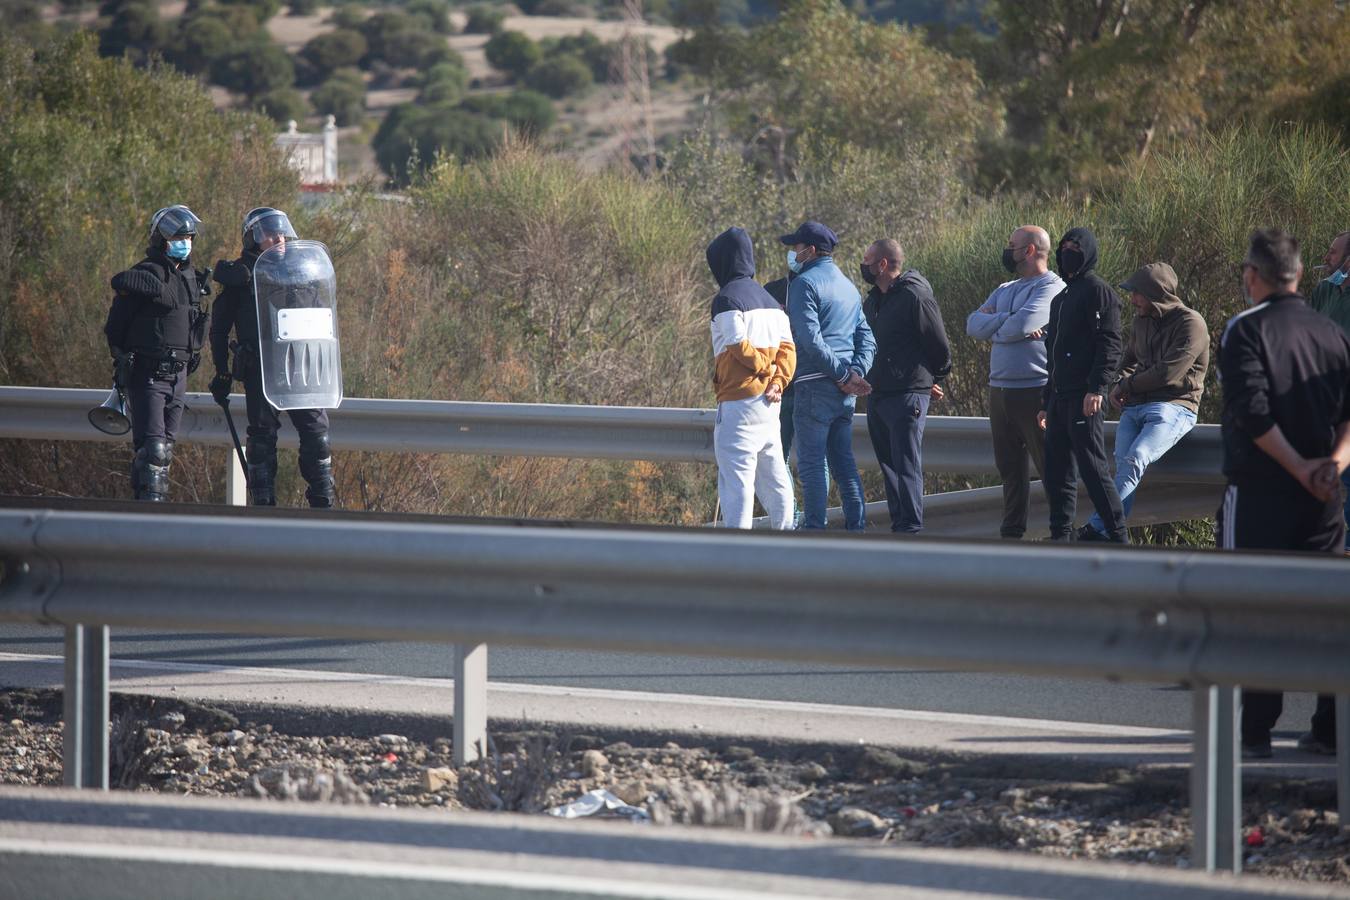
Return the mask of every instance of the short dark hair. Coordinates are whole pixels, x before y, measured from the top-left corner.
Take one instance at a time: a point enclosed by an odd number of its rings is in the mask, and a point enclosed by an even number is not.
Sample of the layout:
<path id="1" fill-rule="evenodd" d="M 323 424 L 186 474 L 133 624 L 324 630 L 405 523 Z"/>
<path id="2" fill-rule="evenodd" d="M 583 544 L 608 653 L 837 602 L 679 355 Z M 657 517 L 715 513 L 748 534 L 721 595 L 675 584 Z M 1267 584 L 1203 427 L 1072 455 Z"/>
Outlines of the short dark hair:
<path id="1" fill-rule="evenodd" d="M 1272 285 L 1283 285 L 1298 279 L 1301 267 L 1300 253 L 1298 240 L 1291 234 L 1279 229 L 1258 229 L 1251 234 L 1245 262 L 1253 267 L 1262 280 Z"/>
<path id="2" fill-rule="evenodd" d="M 872 246 L 876 248 L 878 256 L 891 262 L 895 268 L 903 268 L 905 260 L 904 252 L 899 242 L 890 238 L 883 238 L 874 242 Z"/>

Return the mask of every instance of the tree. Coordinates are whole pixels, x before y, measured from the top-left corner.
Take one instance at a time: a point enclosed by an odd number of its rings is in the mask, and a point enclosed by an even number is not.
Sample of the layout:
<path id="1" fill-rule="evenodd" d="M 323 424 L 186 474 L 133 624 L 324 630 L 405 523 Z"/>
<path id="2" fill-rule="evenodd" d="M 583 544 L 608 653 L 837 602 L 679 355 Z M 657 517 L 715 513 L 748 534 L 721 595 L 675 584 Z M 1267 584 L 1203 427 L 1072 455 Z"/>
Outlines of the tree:
<path id="1" fill-rule="evenodd" d="M 405 7 L 409 15 L 423 20 L 436 34 L 447 35 L 452 34 L 453 30 L 449 16 L 450 7 L 447 0 L 409 0 Z"/>
<path id="2" fill-rule="evenodd" d="M 898 158 L 921 154 L 966 159 L 974 156 L 976 140 L 998 120 L 997 110 L 983 100 L 981 83 L 971 62 L 931 48 L 921 33 L 901 25 L 871 23 L 846 10 L 837 0 L 790 0 L 779 19 L 742 34 L 718 27 L 697 31 L 687 56 L 716 90 L 717 103 L 736 137 L 782 181 L 795 176 L 804 145 L 810 143 L 822 154 L 831 143 L 878 150 Z"/>
<path id="3" fill-rule="evenodd" d="M 501 30 L 506 16 L 505 12 L 498 7 L 478 3 L 467 10 L 466 21 L 463 31 L 466 34 L 484 34 L 493 35 Z"/>
<path id="4" fill-rule="evenodd" d="M 99 53 L 105 56 L 125 56 L 138 63 L 144 63 L 148 57 L 164 47 L 170 28 L 160 19 L 158 8 L 147 0 L 133 0 L 116 6 L 109 25 L 99 33 Z"/>
<path id="5" fill-rule="evenodd" d="M 531 67 L 526 77 L 526 84 L 532 89 L 557 99 L 585 92 L 593 85 L 592 70 L 579 58 L 573 55 L 566 54 L 545 59 Z"/>
<path id="6" fill-rule="evenodd" d="M 441 62 L 428 69 L 420 80 L 419 103 L 426 105 L 432 104 L 455 105 L 463 96 L 468 84 L 468 75 L 463 66 L 450 62 Z"/>
<path id="7" fill-rule="evenodd" d="M 484 47 L 486 58 L 492 66 L 517 78 L 523 77 L 542 57 L 540 47 L 526 35 L 520 32 L 507 30 L 499 32 L 491 37 Z"/>
<path id="8" fill-rule="evenodd" d="M 311 64 L 320 78 L 326 77 L 338 69 L 357 65 L 368 52 L 368 43 L 359 31 L 341 28 L 317 35 L 306 43 L 300 52 L 302 57 Z"/>
<path id="9" fill-rule="evenodd" d="M 486 117 L 454 108 L 417 106 L 412 104 L 405 104 L 391 109 L 372 141 L 380 167 L 397 183 L 406 185 L 417 172 L 424 170 L 443 152 L 461 159 L 468 159 L 487 154 L 496 146 L 502 135 L 502 124 Z"/>
<path id="10" fill-rule="evenodd" d="M 302 94 L 294 88 L 285 87 L 273 90 L 261 96 L 255 103 L 255 109 L 278 123 L 284 124 L 292 120 L 301 121 L 308 115 L 309 105 Z"/>
<path id="11" fill-rule="evenodd" d="M 980 185 L 987 188 L 1013 182 L 1029 189 L 1083 189 L 1122 177 L 1129 163 L 1157 151 L 1160 143 L 1196 137 L 1215 127 L 1236 121 L 1286 121 L 1303 113 L 1319 91 L 1350 72 L 1350 63 L 1325 36 L 1343 33 L 1350 24 L 1350 9 L 1332 0 L 1136 0 L 1126 4 L 1081 0 L 1050 0 L 1031 18 L 1015 0 L 998 0 L 990 9 L 998 28 L 998 39 L 973 51 L 989 84 L 998 85 L 1008 112 L 1007 133 L 989 145 L 981 162 Z"/>
<path id="12" fill-rule="evenodd" d="M 254 98 L 280 88 L 289 87 L 294 84 L 294 67 L 288 54 L 278 45 L 271 43 L 255 42 L 234 53 L 219 59 L 211 68 L 213 80 L 222 86 Z"/>
<path id="13" fill-rule="evenodd" d="M 366 95 L 365 83 L 359 70 L 348 68 L 338 70 L 321 86 L 310 94 L 310 101 L 317 113 L 334 115 L 337 125 L 342 126 L 358 124 L 364 116 Z"/>
<path id="14" fill-rule="evenodd" d="M 192 74 L 207 73 L 216 61 L 233 50 L 236 43 L 234 37 L 221 19 L 211 16 L 200 16 L 193 18 L 184 17 L 180 20 L 177 37 L 166 50 L 169 60 L 182 71 Z"/>
<path id="15" fill-rule="evenodd" d="M 505 120 L 522 133 L 533 136 L 541 135 L 553 126 L 556 119 L 556 109 L 549 97 L 530 89 L 514 90 L 508 94 L 479 94 L 466 98 L 459 106 L 463 110 L 494 118 Z"/>
<path id="16" fill-rule="evenodd" d="M 328 22 L 337 28 L 346 29 L 360 30 L 366 19 L 364 8 L 356 5 L 344 5 L 336 8 L 329 17 Z"/>

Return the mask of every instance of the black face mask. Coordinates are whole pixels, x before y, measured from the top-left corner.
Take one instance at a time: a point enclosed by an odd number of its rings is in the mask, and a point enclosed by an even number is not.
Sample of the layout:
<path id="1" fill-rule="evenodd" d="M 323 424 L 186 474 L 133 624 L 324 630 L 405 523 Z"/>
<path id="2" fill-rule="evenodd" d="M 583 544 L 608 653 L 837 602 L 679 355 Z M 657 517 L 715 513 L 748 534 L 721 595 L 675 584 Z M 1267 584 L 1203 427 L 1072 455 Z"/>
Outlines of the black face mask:
<path id="1" fill-rule="evenodd" d="M 1079 273 L 1085 261 L 1085 256 L 1081 251 L 1069 248 L 1057 250 L 1056 258 L 1057 264 L 1061 276 L 1070 277 Z"/>
<path id="2" fill-rule="evenodd" d="M 861 276 L 865 283 L 871 286 L 875 286 L 877 281 L 877 276 L 874 274 L 866 263 L 862 263 L 860 267 L 861 271 Z"/>
<path id="3" fill-rule="evenodd" d="M 1004 248 L 1002 252 L 1002 266 L 1010 273 L 1016 273 L 1018 262 L 1015 257 L 1016 251 L 1012 248 Z"/>

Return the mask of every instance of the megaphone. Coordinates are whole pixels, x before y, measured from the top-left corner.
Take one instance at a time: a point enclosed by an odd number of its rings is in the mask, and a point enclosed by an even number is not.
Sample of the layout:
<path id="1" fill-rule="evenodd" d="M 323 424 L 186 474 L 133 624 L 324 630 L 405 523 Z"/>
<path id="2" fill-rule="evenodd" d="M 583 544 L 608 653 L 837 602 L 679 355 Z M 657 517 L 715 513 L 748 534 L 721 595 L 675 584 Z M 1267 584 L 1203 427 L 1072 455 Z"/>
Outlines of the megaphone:
<path id="1" fill-rule="evenodd" d="M 126 413 L 126 400 L 121 390 L 115 386 L 102 404 L 88 411 L 88 420 L 96 429 L 110 435 L 123 435 L 131 430 L 131 423 Z"/>

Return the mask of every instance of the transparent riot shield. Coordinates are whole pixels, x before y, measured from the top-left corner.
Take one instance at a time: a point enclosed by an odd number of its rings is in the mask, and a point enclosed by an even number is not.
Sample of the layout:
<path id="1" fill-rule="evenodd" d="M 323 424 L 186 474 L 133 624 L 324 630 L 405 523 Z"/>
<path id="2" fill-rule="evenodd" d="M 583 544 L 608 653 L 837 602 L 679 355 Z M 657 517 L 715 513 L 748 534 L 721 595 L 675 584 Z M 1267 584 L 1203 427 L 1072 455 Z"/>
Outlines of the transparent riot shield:
<path id="1" fill-rule="evenodd" d="M 268 249 L 259 256 L 253 272 L 260 350 L 260 363 L 264 396 L 278 410 L 338 408 L 343 396 L 337 314 L 335 304 L 335 274 L 326 246 L 317 241 L 295 240 Z"/>

